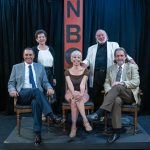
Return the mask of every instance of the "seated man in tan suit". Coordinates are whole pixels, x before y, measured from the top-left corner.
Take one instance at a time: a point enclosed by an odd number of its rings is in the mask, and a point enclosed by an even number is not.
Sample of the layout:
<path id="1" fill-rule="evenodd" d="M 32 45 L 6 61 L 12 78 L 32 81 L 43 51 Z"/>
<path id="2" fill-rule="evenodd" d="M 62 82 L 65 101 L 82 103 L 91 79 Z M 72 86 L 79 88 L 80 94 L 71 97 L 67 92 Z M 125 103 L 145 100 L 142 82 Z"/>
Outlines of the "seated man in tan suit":
<path id="1" fill-rule="evenodd" d="M 138 96 L 140 80 L 139 77 L 138 66 L 135 64 L 128 63 L 126 57 L 127 56 L 126 51 L 122 48 L 117 48 L 114 53 L 115 63 L 115 64 L 108 68 L 106 77 L 104 85 L 105 93 L 103 104 L 100 107 L 96 112 L 91 114 L 87 116 L 90 121 L 94 121 L 99 120 L 105 111 L 112 112 L 112 121 L 113 133 L 107 140 L 108 143 L 112 143 L 117 140 L 120 136 L 120 130 L 122 126 L 121 123 L 121 104 L 124 103 L 131 104 L 134 102 L 138 103 Z"/>

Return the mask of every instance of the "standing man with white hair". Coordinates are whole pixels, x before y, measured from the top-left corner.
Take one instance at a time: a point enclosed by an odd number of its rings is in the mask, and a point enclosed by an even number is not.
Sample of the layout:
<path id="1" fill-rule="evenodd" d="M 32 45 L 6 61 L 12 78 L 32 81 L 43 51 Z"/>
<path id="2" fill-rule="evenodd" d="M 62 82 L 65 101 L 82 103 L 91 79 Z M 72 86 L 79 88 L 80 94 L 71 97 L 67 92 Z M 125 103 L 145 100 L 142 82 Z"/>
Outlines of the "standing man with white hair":
<path id="1" fill-rule="evenodd" d="M 89 83 L 90 89 L 89 93 L 92 100 L 94 102 L 95 110 L 101 106 L 103 98 L 102 99 L 101 91 L 104 89 L 103 86 L 105 80 L 107 68 L 111 66 L 113 64 L 114 60 L 114 53 L 115 49 L 119 47 L 119 44 L 116 42 L 109 42 L 108 39 L 107 33 L 103 30 L 100 29 L 96 31 L 96 35 L 95 35 L 97 43 L 98 44 L 93 45 L 88 48 L 88 51 L 86 59 L 82 62 L 84 63 L 86 67 L 90 66 L 90 70 Z M 132 63 L 134 63 L 133 59 L 131 57 L 127 56 L 127 59 Z"/>

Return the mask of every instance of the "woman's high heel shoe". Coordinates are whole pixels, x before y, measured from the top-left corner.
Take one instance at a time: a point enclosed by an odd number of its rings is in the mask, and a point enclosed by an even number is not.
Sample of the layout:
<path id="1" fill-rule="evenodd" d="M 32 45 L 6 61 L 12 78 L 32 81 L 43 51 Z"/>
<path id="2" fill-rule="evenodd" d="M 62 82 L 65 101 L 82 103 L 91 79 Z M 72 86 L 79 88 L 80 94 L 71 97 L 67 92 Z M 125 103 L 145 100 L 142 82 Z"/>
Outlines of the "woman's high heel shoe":
<path id="1" fill-rule="evenodd" d="M 76 135 L 77 128 L 71 128 L 71 131 L 69 135 L 70 138 L 74 138 Z"/>
<path id="2" fill-rule="evenodd" d="M 86 131 L 89 132 L 93 130 L 89 122 L 84 122 L 83 124 L 85 128 Z"/>

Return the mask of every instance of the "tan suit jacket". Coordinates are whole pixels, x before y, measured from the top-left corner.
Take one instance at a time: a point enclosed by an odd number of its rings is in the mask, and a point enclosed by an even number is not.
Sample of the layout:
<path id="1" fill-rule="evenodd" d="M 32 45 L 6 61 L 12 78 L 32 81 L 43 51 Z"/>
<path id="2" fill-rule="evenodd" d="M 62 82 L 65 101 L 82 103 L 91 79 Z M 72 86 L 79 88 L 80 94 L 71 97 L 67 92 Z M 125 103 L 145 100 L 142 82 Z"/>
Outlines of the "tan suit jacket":
<path id="1" fill-rule="evenodd" d="M 138 70 L 138 66 L 136 64 L 126 63 L 125 62 L 122 74 L 122 80 L 125 84 L 127 88 L 131 89 L 132 92 L 134 96 L 136 103 L 139 103 L 139 89 L 140 79 Z M 108 68 L 106 77 L 104 85 L 105 92 L 108 92 L 111 88 L 112 84 L 115 82 L 117 71 L 117 64 L 116 64 L 112 65 L 112 66 Z"/>

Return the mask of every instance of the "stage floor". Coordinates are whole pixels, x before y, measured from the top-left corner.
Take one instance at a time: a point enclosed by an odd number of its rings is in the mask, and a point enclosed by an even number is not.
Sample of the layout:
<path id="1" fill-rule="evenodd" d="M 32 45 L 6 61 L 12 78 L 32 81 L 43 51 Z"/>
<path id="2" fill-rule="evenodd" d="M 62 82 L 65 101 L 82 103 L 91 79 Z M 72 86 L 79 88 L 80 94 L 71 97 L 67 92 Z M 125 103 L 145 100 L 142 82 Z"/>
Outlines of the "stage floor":
<path id="1" fill-rule="evenodd" d="M 52 124 L 48 131 L 47 125 L 43 125 L 42 132 L 42 144 L 36 148 L 33 144 L 34 135 L 32 129 L 33 121 L 31 117 L 23 117 L 22 120 L 21 136 L 17 136 L 16 126 L 14 129 L 7 138 L 4 142 L 5 148 L 8 149 L 13 149 L 17 150 L 26 149 L 26 150 L 31 149 L 61 149 L 70 149 L 68 150 L 75 149 L 92 149 L 90 150 L 99 149 L 150 149 L 150 137 L 143 128 L 139 125 L 138 126 L 138 133 L 134 135 L 131 133 L 133 133 L 131 127 L 129 126 L 126 127 L 126 132 L 121 134 L 121 136 L 115 143 L 111 144 L 110 145 L 106 143 L 106 140 L 108 136 L 108 133 L 103 132 L 103 125 L 101 124 L 95 124 L 94 126 L 94 130 L 90 133 L 85 132 L 81 125 L 78 126 L 78 130 L 77 135 L 75 139 L 70 139 L 68 135 L 69 135 L 70 125 L 69 125 L 64 133 L 61 126 Z"/>

